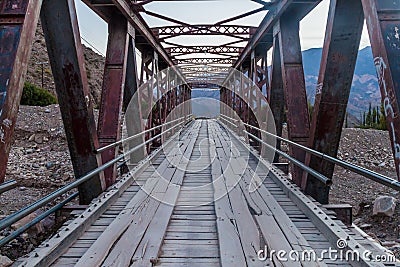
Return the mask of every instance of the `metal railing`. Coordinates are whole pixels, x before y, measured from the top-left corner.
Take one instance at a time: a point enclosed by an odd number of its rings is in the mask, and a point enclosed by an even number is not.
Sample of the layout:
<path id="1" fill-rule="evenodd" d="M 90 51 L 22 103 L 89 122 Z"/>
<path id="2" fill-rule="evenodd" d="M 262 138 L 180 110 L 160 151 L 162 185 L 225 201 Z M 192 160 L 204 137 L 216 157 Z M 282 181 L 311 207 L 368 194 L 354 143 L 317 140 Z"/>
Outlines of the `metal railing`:
<path id="1" fill-rule="evenodd" d="M 183 119 L 185 119 L 185 117 L 182 117 L 175 120 L 165 123 L 161 125 L 156 126 L 150 129 L 148 129 L 142 132 L 131 136 L 125 139 L 122 139 L 116 142 L 100 148 L 96 150 L 96 153 L 101 153 L 108 149 L 116 147 L 126 142 L 141 136 L 147 133 L 155 130 L 173 123 L 179 121 Z"/>
<path id="2" fill-rule="evenodd" d="M 294 142 L 271 133 L 249 124 L 242 122 L 244 126 L 257 130 L 263 133 L 295 147 L 329 162 L 361 175 L 367 178 L 384 185 L 394 189 L 400 192 L 400 182 L 384 175 L 377 173 L 373 171 L 356 165 L 336 158 L 323 153 L 312 149 Z M 255 136 L 245 131 L 248 134 L 253 138 L 260 142 L 261 140 L 264 145 L 266 143 Z M 278 151 L 283 152 L 275 148 L 274 148 L 279 155 Z M 223 115 L 224 117 L 232 119 L 224 115 Z"/>
<path id="3" fill-rule="evenodd" d="M 125 153 L 120 155 L 112 160 L 111 160 L 72 182 L 62 187 L 42 198 L 38 200 L 26 207 L 10 215 L 0 221 L 0 231 L 3 230 L 23 218 L 49 203 L 57 198 L 82 184 L 101 172 L 115 164 L 120 160 L 127 161 L 125 158 L 142 147 L 165 134 L 180 126 L 184 123 L 186 123 L 186 120 L 167 129 L 163 132 L 151 138 L 145 142 L 130 149 Z M 17 234 L 13 234 L 17 231 L 15 231 L 8 236 L 0 240 L 0 247 L 2 246 L 23 232 L 27 229 L 43 219 L 53 212 L 59 209 L 74 198 L 77 196 L 73 194 L 65 200 L 52 208 L 45 212 L 43 216 L 39 216 L 35 219 L 35 223 L 31 222 L 21 227 L 24 230 L 19 230 Z"/>
<path id="4" fill-rule="evenodd" d="M 0 185 L 0 194 L 1 194 L 14 188 L 17 186 L 17 181 L 15 180 L 10 180 L 1 184 Z"/>
<path id="5" fill-rule="evenodd" d="M 307 166 L 303 163 L 292 157 L 282 151 L 275 148 L 249 132 L 245 130 L 243 131 L 253 138 L 266 146 L 270 149 L 275 151 L 277 153 L 283 157 L 287 159 L 292 163 L 299 167 L 303 170 L 310 174 L 325 184 L 325 185 L 330 186 L 332 185 L 332 180 L 324 175 L 318 172 Z"/>

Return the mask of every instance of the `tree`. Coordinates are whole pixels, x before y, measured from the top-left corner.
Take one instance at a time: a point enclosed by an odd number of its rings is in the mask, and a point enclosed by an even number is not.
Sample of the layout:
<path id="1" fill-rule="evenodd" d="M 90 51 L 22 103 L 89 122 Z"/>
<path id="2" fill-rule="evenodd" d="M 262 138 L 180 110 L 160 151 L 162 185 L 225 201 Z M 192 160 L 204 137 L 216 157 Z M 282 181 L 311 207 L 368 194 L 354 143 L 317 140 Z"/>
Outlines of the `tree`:
<path id="1" fill-rule="evenodd" d="M 386 117 L 383 103 L 381 103 L 380 111 L 379 128 L 382 130 L 387 130 L 386 121 Z"/>
<path id="2" fill-rule="evenodd" d="M 345 124 L 345 128 L 348 128 L 348 114 L 346 111 Z"/>
<path id="3" fill-rule="evenodd" d="M 380 118 L 380 108 L 378 105 L 376 108 L 376 123 L 379 124 Z"/>
<path id="4" fill-rule="evenodd" d="M 366 126 L 371 126 L 372 124 L 372 110 L 371 103 L 370 103 L 368 112 L 366 116 Z"/>
<path id="5" fill-rule="evenodd" d="M 312 114 L 313 116 L 314 106 L 310 103 L 312 102 L 308 101 L 308 108 L 310 121 L 312 121 Z"/>
<path id="6" fill-rule="evenodd" d="M 362 125 L 365 126 L 366 126 L 366 112 L 363 113 Z"/>
<path id="7" fill-rule="evenodd" d="M 372 113 L 372 123 L 375 127 L 375 125 L 377 122 L 377 111 L 375 107 L 374 106 Z"/>

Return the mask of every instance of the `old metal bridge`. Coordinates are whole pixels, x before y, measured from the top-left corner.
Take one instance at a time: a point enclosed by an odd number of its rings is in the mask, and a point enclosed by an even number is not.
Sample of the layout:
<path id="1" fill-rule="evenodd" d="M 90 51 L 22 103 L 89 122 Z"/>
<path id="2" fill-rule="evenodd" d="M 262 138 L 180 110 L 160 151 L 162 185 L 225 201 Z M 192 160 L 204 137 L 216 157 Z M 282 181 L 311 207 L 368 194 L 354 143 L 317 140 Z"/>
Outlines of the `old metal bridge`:
<path id="1" fill-rule="evenodd" d="M 86 5 L 108 24 L 108 41 L 98 122 L 95 123 L 74 0 L 0 0 L 0 184 L 0 193 L 16 185 L 13 181 L 4 181 L 25 76 L 37 23 L 41 20 L 70 154 L 76 180 L 0 221 L 0 231 L 68 192 L 78 191 L 39 216 L 33 221 L 0 240 L 2 246 L 45 217 L 58 210 L 78 196 L 83 209 L 73 212 L 73 217 L 53 236 L 28 255 L 14 262 L 16 266 L 334 266 L 400 266 L 388 252 L 351 222 L 351 208 L 329 203 L 329 190 L 335 164 L 399 191 L 400 153 L 400 121 L 399 110 L 400 88 L 400 0 L 331 0 L 314 107 L 311 116 L 308 108 L 299 32 L 299 22 L 320 3 L 315 0 L 248 1 L 255 9 L 211 23 L 192 24 L 151 10 L 150 5 L 159 2 L 170 8 L 189 2 L 194 6 L 199 1 L 132 0 L 82 0 Z M 398 176 L 393 179 L 336 158 L 364 22 L 368 29 Z M 210 118 L 194 116 L 192 91 L 199 88 L 219 92 L 218 115 Z M 257 27 L 239 24 L 243 19 L 260 13 L 265 15 Z M 198 41 L 188 45 L 178 44 L 176 37 L 196 36 Z M 167 26 L 149 27 L 148 17 L 162 21 Z M 223 44 L 212 42 L 205 44 L 212 36 L 228 42 Z M 287 121 L 288 139 L 282 138 L 283 123 Z M 268 53 L 272 50 L 272 65 L 268 68 Z M 288 144 L 289 152 L 281 151 L 282 142 Z"/>

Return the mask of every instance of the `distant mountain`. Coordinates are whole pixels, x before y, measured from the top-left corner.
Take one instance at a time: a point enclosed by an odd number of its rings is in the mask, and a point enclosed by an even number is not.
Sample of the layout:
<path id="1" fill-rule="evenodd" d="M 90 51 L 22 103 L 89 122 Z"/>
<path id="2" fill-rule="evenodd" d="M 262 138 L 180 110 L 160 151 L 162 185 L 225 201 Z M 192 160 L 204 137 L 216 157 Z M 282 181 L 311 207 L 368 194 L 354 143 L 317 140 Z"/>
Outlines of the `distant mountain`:
<path id="1" fill-rule="evenodd" d="M 370 103 L 374 106 L 380 106 L 381 98 L 373 58 L 371 47 L 367 47 L 359 51 L 351 90 L 348 105 L 348 112 L 357 118 L 360 118 L 361 114 L 368 109 Z M 322 53 L 322 48 L 315 48 L 303 51 L 303 60 L 307 91 L 308 98 L 311 103 L 314 103 L 316 86 L 318 79 L 320 64 Z"/>
<path id="2" fill-rule="evenodd" d="M 371 47 L 367 47 L 359 51 L 356 66 L 355 73 L 350 94 L 348 105 L 348 111 L 351 116 L 353 123 L 358 123 L 356 120 L 361 118 L 361 114 L 365 111 L 367 111 L 370 103 L 374 106 L 380 106 L 381 97 L 378 85 Z M 322 48 L 314 48 L 303 51 L 303 60 L 306 84 L 308 98 L 311 103 L 314 104 L 316 86 L 317 84 L 321 58 L 322 54 Z M 202 97 L 219 99 L 219 91 L 198 90 L 192 91 L 192 97 L 195 98 Z"/>

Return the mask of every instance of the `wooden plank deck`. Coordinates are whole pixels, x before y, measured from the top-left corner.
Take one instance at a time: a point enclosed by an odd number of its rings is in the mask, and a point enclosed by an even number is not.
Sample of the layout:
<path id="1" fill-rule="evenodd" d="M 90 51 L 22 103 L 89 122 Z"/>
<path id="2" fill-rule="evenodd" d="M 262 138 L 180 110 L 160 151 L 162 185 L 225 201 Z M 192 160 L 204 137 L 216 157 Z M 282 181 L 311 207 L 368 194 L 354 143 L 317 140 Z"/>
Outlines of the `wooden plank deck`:
<path id="1" fill-rule="evenodd" d="M 214 120 L 197 120 L 174 141 L 179 146 L 171 145 L 149 158 L 147 163 L 142 163 L 134 173 L 121 179 L 113 191 L 107 192 L 92 203 L 86 211 L 60 229 L 60 233 L 14 265 L 23 266 L 199 266 L 360 266 L 360 262 L 333 261 L 326 256 L 318 262 L 302 261 L 283 261 L 276 255 L 266 261 L 259 261 L 258 252 L 263 249 L 301 252 L 312 249 L 319 253 L 330 247 L 336 248 L 336 236 L 348 236 L 351 245 L 369 249 L 376 253 L 382 253 L 382 249 L 355 229 L 347 227 L 336 218 L 334 213 L 325 209 L 313 200 L 303 195 L 287 178 L 281 171 L 259 158 L 254 152 Z M 374 266 L 385 266 L 376 262 Z"/>

